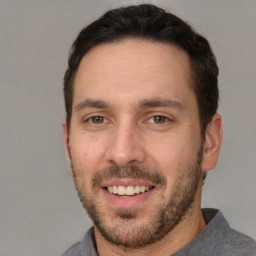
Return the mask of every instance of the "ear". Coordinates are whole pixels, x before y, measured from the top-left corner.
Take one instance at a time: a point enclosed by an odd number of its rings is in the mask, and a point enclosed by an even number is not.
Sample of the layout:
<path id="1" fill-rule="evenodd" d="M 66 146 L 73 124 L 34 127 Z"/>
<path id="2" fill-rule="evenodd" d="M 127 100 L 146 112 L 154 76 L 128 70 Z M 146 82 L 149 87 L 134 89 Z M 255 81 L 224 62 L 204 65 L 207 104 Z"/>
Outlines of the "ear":
<path id="1" fill-rule="evenodd" d="M 213 169 L 216 166 L 221 144 L 222 138 L 222 124 L 221 117 L 219 114 L 215 114 L 212 118 L 211 122 L 207 125 L 207 128 L 205 134 L 204 149 L 203 153 L 202 170 L 205 171 Z"/>
<path id="2" fill-rule="evenodd" d="M 67 162 L 68 162 L 70 167 L 69 174 L 72 176 L 74 176 L 72 164 L 70 152 L 69 143 L 69 136 L 67 126 L 67 124 L 65 120 L 62 125 L 63 135 L 64 139 L 65 151 Z"/>

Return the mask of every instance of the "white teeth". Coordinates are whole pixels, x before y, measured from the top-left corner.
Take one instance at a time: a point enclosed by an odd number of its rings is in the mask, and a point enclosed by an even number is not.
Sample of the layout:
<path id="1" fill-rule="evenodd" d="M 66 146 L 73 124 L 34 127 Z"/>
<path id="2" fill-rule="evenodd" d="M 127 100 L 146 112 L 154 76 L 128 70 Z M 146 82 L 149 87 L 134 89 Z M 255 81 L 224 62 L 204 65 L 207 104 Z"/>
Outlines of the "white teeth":
<path id="1" fill-rule="evenodd" d="M 134 195 L 134 186 L 128 186 L 126 189 L 126 195 Z"/>
<path id="2" fill-rule="evenodd" d="M 117 194 L 121 196 L 127 195 L 130 196 L 136 194 L 143 193 L 149 191 L 149 186 L 133 186 L 131 185 L 126 187 L 124 186 L 108 186 L 107 188 L 108 192 L 113 194 Z"/>
<path id="3" fill-rule="evenodd" d="M 126 194 L 126 190 L 124 186 L 118 186 L 118 195 L 125 195 Z"/>
<path id="4" fill-rule="evenodd" d="M 109 187 L 111 186 L 107 187 L 108 192 L 112 193 L 113 191 L 113 187 Z"/>
<path id="5" fill-rule="evenodd" d="M 145 191 L 145 186 L 141 186 L 140 189 L 141 193 L 144 193 Z"/>
<path id="6" fill-rule="evenodd" d="M 136 194 L 140 193 L 140 186 L 135 186 L 134 193 Z"/>
<path id="7" fill-rule="evenodd" d="M 111 193 L 116 194 L 118 193 L 118 189 L 117 186 L 113 186 L 112 189 L 113 192 Z"/>

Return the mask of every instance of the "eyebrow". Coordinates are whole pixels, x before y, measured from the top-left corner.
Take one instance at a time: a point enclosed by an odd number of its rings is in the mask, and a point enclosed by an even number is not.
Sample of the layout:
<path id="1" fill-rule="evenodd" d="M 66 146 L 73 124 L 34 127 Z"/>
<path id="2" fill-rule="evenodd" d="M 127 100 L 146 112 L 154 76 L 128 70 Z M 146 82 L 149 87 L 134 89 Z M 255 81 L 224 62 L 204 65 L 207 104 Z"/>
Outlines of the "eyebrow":
<path id="1" fill-rule="evenodd" d="M 138 105 L 139 109 L 153 108 L 160 107 L 164 107 L 173 108 L 178 110 L 182 110 L 183 108 L 183 106 L 180 102 L 173 100 L 162 98 L 157 98 L 159 97 L 155 98 L 145 99 L 141 101 L 140 101 Z M 92 108 L 105 109 L 110 107 L 110 105 L 106 102 L 102 100 L 86 99 L 85 100 L 77 104 L 75 108 L 75 112 L 81 111 L 82 110 L 86 108 Z"/>
<path id="2" fill-rule="evenodd" d="M 106 101 L 100 100 L 87 99 L 83 101 L 76 105 L 75 110 L 76 112 L 86 108 L 96 108 L 103 109 L 109 107 L 109 105 L 105 102 Z"/>
<path id="3" fill-rule="evenodd" d="M 162 107 L 166 107 L 173 108 L 178 110 L 182 110 L 183 109 L 183 105 L 179 102 L 175 100 L 173 100 L 162 98 L 152 98 L 150 99 L 146 99 L 140 102 L 139 104 L 139 108 L 143 108 L 141 109 L 147 108 Z"/>

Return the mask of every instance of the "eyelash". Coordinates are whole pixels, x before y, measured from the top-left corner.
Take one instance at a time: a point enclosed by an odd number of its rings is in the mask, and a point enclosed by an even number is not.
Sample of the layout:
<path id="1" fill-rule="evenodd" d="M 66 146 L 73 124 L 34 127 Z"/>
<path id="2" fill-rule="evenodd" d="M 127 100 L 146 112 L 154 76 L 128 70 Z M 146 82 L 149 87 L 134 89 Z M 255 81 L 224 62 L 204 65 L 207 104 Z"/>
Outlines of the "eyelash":
<path id="1" fill-rule="evenodd" d="M 169 121 L 170 121 L 170 118 L 167 117 L 163 115 L 155 115 L 153 116 L 148 119 L 148 122 L 152 123 L 149 121 L 152 119 L 154 124 L 160 124 L 158 125 L 163 124 L 164 124 Z M 162 123 L 161 120 L 159 121 L 161 122 L 157 123 L 157 117 L 158 119 L 164 119 Z"/>
<path id="2" fill-rule="evenodd" d="M 106 122 L 106 118 L 103 116 L 99 115 L 96 115 L 92 116 L 83 121 L 83 123 L 97 124 L 101 124 Z M 94 123 L 93 120 L 94 118 L 98 118 L 103 119 L 103 122 L 99 123 Z"/>
<path id="3" fill-rule="evenodd" d="M 169 118 L 164 115 L 154 115 L 152 116 L 146 120 L 146 122 L 158 125 L 164 124 L 170 121 L 172 121 L 173 120 Z M 99 115 L 96 115 L 92 116 L 84 120 L 83 123 L 89 123 L 93 125 L 97 125 L 102 124 L 107 122 L 107 121 L 106 117 Z M 102 120 L 103 121 L 98 123 L 93 121 L 94 118 L 98 118 Z M 157 124 L 157 119 L 160 119 L 160 122 L 158 123 Z M 162 121 L 161 123 L 161 119 L 165 119 Z"/>

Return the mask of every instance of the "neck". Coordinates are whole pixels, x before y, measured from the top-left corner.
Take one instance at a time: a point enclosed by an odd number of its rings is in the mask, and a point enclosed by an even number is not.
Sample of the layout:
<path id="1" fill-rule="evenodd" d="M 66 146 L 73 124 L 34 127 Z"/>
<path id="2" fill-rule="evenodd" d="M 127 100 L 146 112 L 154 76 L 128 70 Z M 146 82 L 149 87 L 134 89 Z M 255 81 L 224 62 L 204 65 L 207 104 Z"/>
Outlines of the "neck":
<path id="1" fill-rule="evenodd" d="M 190 210 L 177 227 L 171 231 L 162 239 L 154 244 L 137 249 L 129 249 L 113 245 L 108 242 L 103 238 L 95 226 L 95 237 L 99 256 L 107 255 L 108 256 L 134 256 L 132 255 L 141 256 L 151 255 L 158 256 L 167 256 L 171 255 L 179 250 L 189 243 L 205 228 L 206 224 L 201 211 L 200 199 L 201 191 L 199 191 L 195 201 Z"/>

